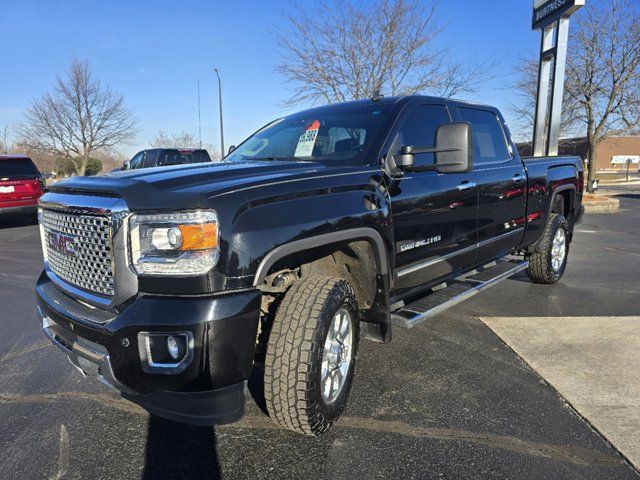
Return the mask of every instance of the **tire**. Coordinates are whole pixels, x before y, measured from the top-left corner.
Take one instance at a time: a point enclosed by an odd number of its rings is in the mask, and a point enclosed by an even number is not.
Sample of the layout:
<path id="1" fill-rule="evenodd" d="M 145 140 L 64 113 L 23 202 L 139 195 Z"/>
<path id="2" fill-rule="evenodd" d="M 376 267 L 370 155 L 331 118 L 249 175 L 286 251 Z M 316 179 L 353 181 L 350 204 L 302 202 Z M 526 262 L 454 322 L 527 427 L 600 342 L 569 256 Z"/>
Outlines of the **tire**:
<path id="1" fill-rule="evenodd" d="M 547 284 L 557 283 L 565 272 L 569 250 L 569 232 L 567 220 L 560 214 L 552 213 L 548 222 L 536 251 L 528 256 L 529 266 L 527 270 L 528 275 L 531 280 L 536 283 Z M 561 249 L 563 253 L 561 262 L 557 254 L 554 258 L 554 239 L 558 242 L 558 236 L 564 239 L 561 247 L 556 243 L 556 253 Z"/>
<path id="2" fill-rule="evenodd" d="M 269 337 L 265 362 L 265 397 L 267 409 L 271 418 L 282 427 L 307 435 L 321 435 L 338 419 L 345 407 L 353 379 L 359 336 L 358 312 L 356 300 L 352 286 L 344 279 L 319 276 L 311 276 L 295 283 L 285 295 L 277 311 Z M 344 348 L 342 355 L 325 353 L 329 330 L 345 318 L 350 329 L 351 349 Z M 337 392 L 325 387 L 332 387 L 331 378 L 336 378 L 343 371 L 341 387 Z M 340 364 L 341 368 L 323 368 L 323 360 L 332 367 Z M 339 335 L 346 335 L 346 326 L 342 323 Z M 334 328 L 331 332 L 329 344 L 337 332 Z M 332 375 L 325 375 L 322 383 L 323 373 L 330 371 Z M 348 343 L 348 339 L 341 337 L 344 345 Z"/>

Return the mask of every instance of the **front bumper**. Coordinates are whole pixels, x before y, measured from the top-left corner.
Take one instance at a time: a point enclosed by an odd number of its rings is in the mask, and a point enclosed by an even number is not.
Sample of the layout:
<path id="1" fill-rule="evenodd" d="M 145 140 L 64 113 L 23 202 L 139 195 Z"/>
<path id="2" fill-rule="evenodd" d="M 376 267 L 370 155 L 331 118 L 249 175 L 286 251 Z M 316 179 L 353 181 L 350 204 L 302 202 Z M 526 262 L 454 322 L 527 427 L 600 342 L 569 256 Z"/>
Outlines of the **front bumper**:
<path id="1" fill-rule="evenodd" d="M 111 312 L 91 307 L 78 301 L 59 290 L 43 272 L 36 286 L 38 308 L 44 332 L 53 344 L 65 352 L 72 363 L 86 375 L 94 377 L 117 390 L 126 398 L 140 405 L 152 413 L 172 420 L 199 425 L 213 425 L 236 421 L 243 415 L 246 382 L 251 372 L 260 307 L 260 292 L 252 291 L 209 297 L 138 297 L 119 312 Z M 137 345 L 139 332 L 177 332 L 189 331 L 193 336 L 193 358 L 184 370 L 177 373 L 158 372 L 150 373 L 144 370 Z"/>

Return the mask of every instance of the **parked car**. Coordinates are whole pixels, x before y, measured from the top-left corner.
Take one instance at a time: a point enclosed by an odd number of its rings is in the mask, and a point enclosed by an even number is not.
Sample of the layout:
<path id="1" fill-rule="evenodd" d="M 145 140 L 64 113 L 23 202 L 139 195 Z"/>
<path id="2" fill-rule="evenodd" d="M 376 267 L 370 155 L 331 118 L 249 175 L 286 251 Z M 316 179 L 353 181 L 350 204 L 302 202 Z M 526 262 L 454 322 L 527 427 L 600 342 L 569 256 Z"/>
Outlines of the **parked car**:
<path id="1" fill-rule="evenodd" d="M 125 161 L 121 169 L 115 169 L 111 171 L 127 170 L 145 168 L 194 163 L 211 162 L 211 159 L 206 149 L 180 149 L 158 148 L 148 149 L 138 152 L 131 160 Z"/>
<path id="2" fill-rule="evenodd" d="M 281 426 L 305 434 L 320 435 L 342 414 L 350 391 L 360 338 L 389 343 L 394 328 L 409 328 L 524 269 L 533 282 L 553 284 L 563 276 L 575 224 L 582 218 L 583 167 L 579 157 L 520 158 L 500 112 L 495 108 L 431 97 L 409 96 L 358 101 L 315 108 L 282 118 L 258 130 L 220 163 L 192 165 L 151 173 L 133 171 L 93 178 L 75 178 L 55 183 L 40 201 L 45 267 L 35 289 L 44 332 L 84 374 L 96 376 L 154 414 L 185 423 L 208 425 L 238 420 L 243 414 L 247 381 L 253 368 L 264 370 L 264 394 L 270 417 Z M 550 290 L 541 288 L 537 293 L 544 302 Z"/>
<path id="3" fill-rule="evenodd" d="M 35 214 L 37 210 L 37 206 L 38 200 L 43 193 L 44 183 L 44 178 L 30 158 L 23 155 L 13 155 L 0 155 L 0 216 L 11 213 L 14 214 Z"/>

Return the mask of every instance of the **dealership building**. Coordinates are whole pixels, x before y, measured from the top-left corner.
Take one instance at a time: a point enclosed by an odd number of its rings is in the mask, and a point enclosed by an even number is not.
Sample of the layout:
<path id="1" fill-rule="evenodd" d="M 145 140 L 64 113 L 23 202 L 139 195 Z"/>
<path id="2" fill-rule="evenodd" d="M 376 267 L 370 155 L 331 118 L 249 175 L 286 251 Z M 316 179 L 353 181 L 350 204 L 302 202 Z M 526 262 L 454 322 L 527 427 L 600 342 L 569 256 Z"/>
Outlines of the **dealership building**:
<path id="1" fill-rule="evenodd" d="M 596 149 L 595 156 L 596 171 L 626 171 L 628 161 L 630 164 L 630 170 L 636 171 L 640 170 L 640 135 L 610 137 L 603 140 Z M 559 154 L 580 156 L 583 160 L 587 158 L 588 145 L 586 137 L 561 139 L 559 143 Z M 518 144 L 518 150 L 522 156 L 531 156 L 531 143 Z"/>

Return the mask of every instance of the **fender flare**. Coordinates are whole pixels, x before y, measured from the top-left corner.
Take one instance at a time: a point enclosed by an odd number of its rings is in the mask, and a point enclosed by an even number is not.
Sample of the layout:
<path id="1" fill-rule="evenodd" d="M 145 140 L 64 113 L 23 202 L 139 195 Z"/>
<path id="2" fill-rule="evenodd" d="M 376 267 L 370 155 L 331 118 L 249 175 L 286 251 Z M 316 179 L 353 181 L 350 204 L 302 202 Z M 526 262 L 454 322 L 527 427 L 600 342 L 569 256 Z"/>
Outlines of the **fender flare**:
<path id="1" fill-rule="evenodd" d="M 270 251 L 262 260 L 258 266 L 254 277 L 253 286 L 256 287 L 262 284 L 266 278 L 271 267 L 279 260 L 289 255 L 334 243 L 363 239 L 371 241 L 374 247 L 374 251 L 376 255 L 378 273 L 382 275 L 387 275 L 389 271 L 389 261 L 382 236 L 378 231 L 370 227 L 361 227 L 359 228 L 349 229 L 315 236 L 289 242 L 279 246 Z"/>
<path id="2" fill-rule="evenodd" d="M 576 195 L 576 189 L 575 185 L 571 184 L 563 185 L 558 187 L 553 190 L 548 208 L 547 214 L 547 218 L 549 218 L 556 198 L 559 193 L 565 191 L 569 190 L 573 190 L 574 195 L 573 200 L 575 203 Z M 566 207 L 571 208 L 571 204 Z M 571 220 L 567 218 L 567 221 L 571 221 Z"/>

